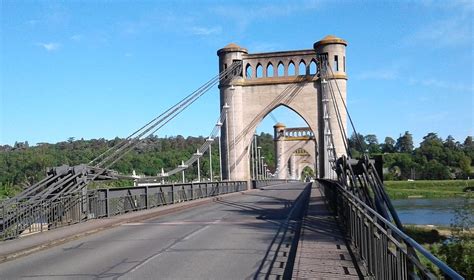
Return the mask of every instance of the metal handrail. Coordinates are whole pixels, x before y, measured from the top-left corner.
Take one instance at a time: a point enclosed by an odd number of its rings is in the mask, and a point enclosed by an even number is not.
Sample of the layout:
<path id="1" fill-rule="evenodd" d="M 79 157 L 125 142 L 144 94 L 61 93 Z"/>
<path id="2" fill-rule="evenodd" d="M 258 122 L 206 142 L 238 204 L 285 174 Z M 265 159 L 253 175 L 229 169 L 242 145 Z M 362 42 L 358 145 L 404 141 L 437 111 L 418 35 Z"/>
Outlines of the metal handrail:
<path id="1" fill-rule="evenodd" d="M 340 193 L 346 198 L 348 202 L 352 204 L 360 210 L 364 216 L 373 222 L 379 229 L 393 233 L 398 237 L 396 238 L 391 238 L 392 242 L 400 244 L 400 240 L 409 245 L 419 252 L 438 268 L 447 276 L 452 279 L 465 279 L 446 264 L 433 255 L 421 245 L 406 234 L 396 226 L 374 210 L 356 196 L 341 186 L 339 182 L 324 180 L 319 180 L 323 181 L 323 185 L 326 190 L 325 182 L 335 186 Z M 406 255 L 413 262 L 420 265 L 416 259 Z M 380 221 L 386 228 L 380 227 Z M 422 266 L 418 268 L 425 270 Z M 372 215 L 371 217 L 368 213 Z"/>

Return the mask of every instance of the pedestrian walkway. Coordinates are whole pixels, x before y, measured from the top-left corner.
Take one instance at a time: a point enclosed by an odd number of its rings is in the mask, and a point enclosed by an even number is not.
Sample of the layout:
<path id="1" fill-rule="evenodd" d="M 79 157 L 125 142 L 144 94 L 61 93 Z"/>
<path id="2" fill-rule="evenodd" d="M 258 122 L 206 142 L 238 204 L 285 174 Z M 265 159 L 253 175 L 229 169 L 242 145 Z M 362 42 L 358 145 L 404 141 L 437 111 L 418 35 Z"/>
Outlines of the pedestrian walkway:
<path id="1" fill-rule="evenodd" d="M 307 214 L 303 220 L 300 238 L 297 249 L 292 279 L 359 279 L 360 277 L 355 263 L 346 245 L 343 233 L 340 231 L 335 218 L 328 210 L 324 202 L 324 198 L 319 188 L 313 188 L 311 192 L 311 196 L 308 207 Z"/>

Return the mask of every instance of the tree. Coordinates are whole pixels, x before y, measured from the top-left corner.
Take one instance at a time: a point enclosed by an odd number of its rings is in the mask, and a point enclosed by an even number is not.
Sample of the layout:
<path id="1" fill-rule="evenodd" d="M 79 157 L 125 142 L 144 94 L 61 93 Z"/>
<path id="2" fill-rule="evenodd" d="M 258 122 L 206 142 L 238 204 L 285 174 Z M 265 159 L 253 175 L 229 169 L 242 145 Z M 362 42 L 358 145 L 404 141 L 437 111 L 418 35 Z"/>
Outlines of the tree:
<path id="1" fill-rule="evenodd" d="M 381 149 L 377 139 L 376 135 L 372 134 L 369 134 L 365 136 L 364 139 L 367 144 L 367 149 L 370 155 L 371 154 L 377 154 L 381 152 Z"/>
<path id="2" fill-rule="evenodd" d="M 442 139 L 438 137 L 436 133 L 428 133 L 424 138 L 423 136 L 423 140 L 420 144 L 420 147 L 415 152 L 420 154 L 420 155 L 425 157 L 428 161 L 435 160 L 441 160 L 444 152 Z"/>
<path id="3" fill-rule="evenodd" d="M 466 155 L 467 156 L 471 158 L 471 163 L 473 163 L 474 161 L 474 146 L 473 137 L 471 136 L 467 136 L 462 146 L 462 149 L 463 151 Z"/>
<path id="4" fill-rule="evenodd" d="M 462 172 L 464 177 L 466 177 L 470 175 L 471 171 L 471 158 L 465 155 L 463 155 L 459 161 L 459 166 Z"/>
<path id="5" fill-rule="evenodd" d="M 386 165 L 393 176 L 399 179 L 407 179 L 411 178 L 411 170 L 418 167 L 414 161 L 413 162 L 413 158 L 410 154 L 402 153 L 393 153 L 391 154 L 384 155 L 384 160 Z"/>
<path id="6" fill-rule="evenodd" d="M 364 139 L 364 135 L 360 134 L 353 133 L 349 139 L 348 140 L 348 147 L 353 157 L 359 157 L 359 156 L 367 151 L 367 144 Z"/>
<path id="7" fill-rule="evenodd" d="M 404 135 L 398 138 L 395 146 L 396 150 L 402 153 L 410 153 L 412 152 L 414 147 L 413 143 L 412 134 L 411 134 L 407 131 L 405 131 Z"/>
<path id="8" fill-rule="evenodd" d="M 430 160 L 423 168 L 422 175 L 424 179 L 433 180 L 440 180 L 449 179 L 450 177 L 450 173 L 448 167 L 440 163 L 436 160 Z"/>
<path id="9" fill-rule="evenodd" d="M 385 153 L 391 153 L 395 152 L 395 145 L 396 143 L 394 139 L 390 137 L 385 137 L 384 143 L 382 145 L 382 152 Z"/>

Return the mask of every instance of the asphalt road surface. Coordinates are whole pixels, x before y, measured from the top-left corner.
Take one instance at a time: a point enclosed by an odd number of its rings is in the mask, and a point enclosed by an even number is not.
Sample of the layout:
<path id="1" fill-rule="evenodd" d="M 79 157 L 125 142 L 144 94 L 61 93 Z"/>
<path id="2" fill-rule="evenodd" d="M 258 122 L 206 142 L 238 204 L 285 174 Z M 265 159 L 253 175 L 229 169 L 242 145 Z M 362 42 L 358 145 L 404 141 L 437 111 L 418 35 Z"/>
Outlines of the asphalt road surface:
<path id="1" fill-rule="evenodd" d="M 176 213 L 138 223 L 129 223 L 11 261 L 0 264 L 0 279 L 179 279 L 252 279 L 261 275 L 275 242 L 276 236 L 294 205 L 295 200 L 305 187 L 306 183 L 289 183 L 229 197 L 224 200 L 195 207 Z"/>

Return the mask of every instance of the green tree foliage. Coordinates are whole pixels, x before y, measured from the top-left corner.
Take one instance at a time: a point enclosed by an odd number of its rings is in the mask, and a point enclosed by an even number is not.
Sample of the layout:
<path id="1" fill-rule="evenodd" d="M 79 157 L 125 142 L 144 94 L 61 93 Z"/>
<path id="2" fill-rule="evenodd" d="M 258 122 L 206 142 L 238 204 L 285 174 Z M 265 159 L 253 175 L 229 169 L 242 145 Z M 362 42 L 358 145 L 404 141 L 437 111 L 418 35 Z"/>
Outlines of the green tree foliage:
<path id="1" fill-rule="evenodd" d="M 349 146 L 352 156 L 356 158 L 362 156 L 362 154 L 367 153 L 372 156 L 382 153 L 384 156 L 385 180 L 392 180 L 421 179 L 436 179 L 436 180 L 457 178 L 461 179 L 465 179 L 469 177 L 474 177 L 472 164 L 474 163 L 474 143 L 472 137 L 468 136 L 462 144 L 454 139 L 454 137 L 449 136 L 443 141 L 436 133 L 430 132 L 424 137 L 419 147 L 414 149 L 413 136 L 407 131 L 396 140 L 390 137 L 385 137 L 384 142 L 379 144 L 375 135 L 371 134 L 365 135 L 357 134 L 352 134 L 348 141 Z"/>
<path id="2" fill-rule="evenodd" d="M 349 139 L 348 140 L 348 147 L 351 153 L 352 157 L 356 158 L 357 157 L 358 157 L 367 151 L 367 144 L 365 141 L 365 137 L 361 134 L 359 134 L 353 133 Z"/>
<path id="3" fill-rule="evenodd" d="M 384 143 L 381 146 L 381 151 L 384 153 L 394 153 L 395 151 L 395 145 L 396 143 L 394 139 L 390 137 L 385 137 Z"/>
<path id="4" fill-rule="evenodd" d="M 412 152 L 414 147 L 413 142 L 412 135 L 407 131 L 405 131 L 404 135 L 399 137 L 396 142 L 395 147 L 396 151 L 403 153 L 410 153 Z"/>
<path id="5" fill-rule="evenodd" d="M 474 239 L 472 230 L 474 226 L 474 211 L 469 205 L 469 203 L 464 203 L 465 206 L 456 208 L 454 217 L 451 226 L 451 237 L 449 242 L 444 242 L 440 247 L 439 252 L 446 263 L 452 268 L 462 275 L 466 279 L 474 279 Z M 468 196 L 463 199 L 469 200 L 473 197 Z"/>
<path id="6" fill-rule="evenodd" d="M 43 143 L 30 147 L 26 142 L 17 142 L 13 147 L 6 145 L 0 147 L 0 197 L 11 196 L 25 188 L 37 182 L 44 177 L 48 168 L 66 164 L 70 166 L 87 163 L 123 139 L 117 138 L 111 140 L 99 139 L 86 140 L 82 139 L 76 140 L 71 137 L 65 141 L 54 144 Z M 163 168 L 165 172 L 174 168 L 191 157 L 205 141 L 205 137 L 184 137 L 180 135 L 172 137 L 160 138 L 152 136 L 142 140 L 135 149 L 127 154 L 111 168 L 122 174 L 130 174 L 134 171 L 138 174 L 153 176 L 159 174 Z M 258 145 L 262 147 L 262 154 L 266 159 L 270 170 L 274 173 L 274 152 L 272 135 L 263 133 L 258 138 Z M 212 146 L 212 167 L 214 180 L 220 178 L 218 137 Z M 205 153 L 200 159 L 201 179 L 206 181 L 210 176 L 210 168 L 209 154 Z M 185 176 L 187 181 L 197 180 L 197 162 L 195 164 L 185 171 Z M 178 182 L 182 180 L 181 173 L 169 177 L 170 181 Z M 123 182 L 111 182 L 112 186 L 123 186 Z M 101 186 L 104 184 L 96 184 Z"/>
<path id="7" fill-rule="evenodd" d="M 381 147 L 378 142 L 377 136 L 373 134 L 369 134 L 365 136 L 364 139 L 367 145 L 367 150 L 369 154 L 377 154 L 381 153 L 382 150 Z"/>
<path id="8" fill-rule="evenodd" d="M 302 170 L 301 177 L 302 179 L 306 180 L 310 178 L 315 178 L 315 174 L 313 169 L 307 166 Z"/>
<path id="9" fill-rule="evenodd" d="M 386 137 L 383 143 L 379 144 L 376 136 L 372 134 L 364 135 L 353 135 L 347 140 L 353 157 L 358 157 L 365 153 L 372 155 L 383 153 L 384 157 L 387 179 L 438 179 L 474 177 L 472 164 L 474 163 L 474 143 L 471 135 L 467 137 L 462 144 L 449 135 L 444 141 L 434 133 L 428 133 L 423 139 L 419 147 L 415 149 L 410 148 L 413 144 L 411 134 L 406 132 L 396 141 L 390 137 Z M 64 164 L 73 165 L 87 163 L 123 139 L 117 138 L 110 140 L 103 139 L 77 140 L 71 137 L 65 141 L 54 144 L 39 143 L 35 146 L 31 146 L 26 142 L 17 142 L 12 146 L 5 145 L 0 147 L 0 182 L 4 190 L 3 194 L 11 195 L 10 189 L 17 191 L 35 183 L 45 176 L 47 168 Z M 136 148 L 121 159 L 112 168 L 123 174 L 131 174 L 134 169 L 137 174 L 152 175 L 173 169 L 191 156 L 205 141 L 205 137 L 184 137 L 179 135 L 171 137 L 160 138 L 153 136 L 143 139 Z M 258 137 L 258 145 L 262 147 L 262 153 L 271 173 L 275 172 L 275 159 L 273 138 L 271 134 L 261 133 Z M 219 179 L 219 152 L 217 138 L 212 147 L 212 166 L 214 179 Z M 209 178 L 209 157 L 206 153 L 200 160 L 202 180 Z M 186 181 L 195 180 L 197 176 L 197 163 L 185 171 Z M 173 181 L 181 181 L 181 174 L 177 174 L 169 179 Z M 396 152 L 397 149 L 405 152 Z"/>

